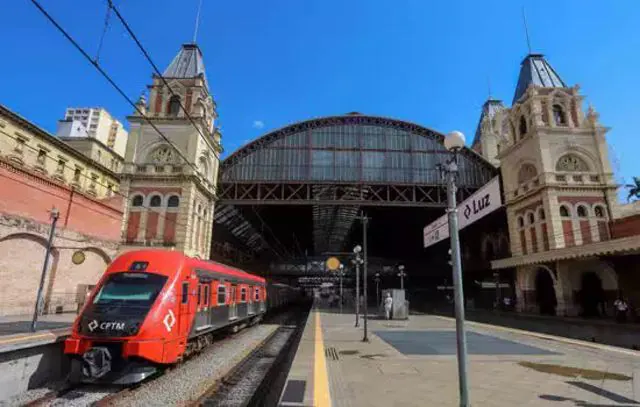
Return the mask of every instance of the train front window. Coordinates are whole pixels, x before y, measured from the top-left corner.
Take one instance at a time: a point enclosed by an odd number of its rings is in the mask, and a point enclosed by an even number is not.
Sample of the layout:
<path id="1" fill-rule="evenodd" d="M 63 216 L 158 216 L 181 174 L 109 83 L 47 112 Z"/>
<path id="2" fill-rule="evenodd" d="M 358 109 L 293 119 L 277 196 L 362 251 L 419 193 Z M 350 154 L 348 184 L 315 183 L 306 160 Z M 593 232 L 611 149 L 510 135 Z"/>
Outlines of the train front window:
<path id="1" fill-rule="evenodd" d="M 124 302 L 139 305 L 149 305 L 153 303 L 167 281 L 167 277 L 155 274 L 123 272 L 123 273 L 112 274 L 103 285 L 93 302 L 95 304 L 101 304 L 120 303 Z"/>

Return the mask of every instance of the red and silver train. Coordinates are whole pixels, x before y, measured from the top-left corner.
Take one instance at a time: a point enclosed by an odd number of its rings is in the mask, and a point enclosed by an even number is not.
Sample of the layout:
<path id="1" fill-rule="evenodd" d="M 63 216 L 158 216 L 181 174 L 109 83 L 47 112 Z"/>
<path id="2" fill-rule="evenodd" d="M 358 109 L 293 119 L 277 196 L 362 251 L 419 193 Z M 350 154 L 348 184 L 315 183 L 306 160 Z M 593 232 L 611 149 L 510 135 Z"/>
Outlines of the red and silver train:
<path id="1" fill-rule="evenodd" d="M 259 321 L 268 309 L 286 305 L 297 300 L 300 294 L 300 290 L 281 284 L 268 284 L 264 278 L 215 262 L 190 258 L 180 252 L 161 250 L 142 250 L 128 252 L 115 259 L 108 267 L 73 325 L 72 334 L 65 342 L 64 352 L 73 357 L 75 379 L 90 382 L 98 381 L 119 384 L 128 384 L 138 382 L 155 373 L 159 366 L 172 364 L 211 343 L 213 332 L 228 328 L 234 330 Z"/>

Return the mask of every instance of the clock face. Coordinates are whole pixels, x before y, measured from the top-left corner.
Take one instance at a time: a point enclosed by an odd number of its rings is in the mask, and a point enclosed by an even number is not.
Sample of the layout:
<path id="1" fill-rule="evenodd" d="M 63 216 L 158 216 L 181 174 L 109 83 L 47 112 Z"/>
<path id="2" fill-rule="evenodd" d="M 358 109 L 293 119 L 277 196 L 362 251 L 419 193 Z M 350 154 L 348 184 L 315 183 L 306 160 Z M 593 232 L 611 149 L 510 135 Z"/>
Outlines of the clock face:
<path id="1" fill-rule="evenodd" d="M 173 159 L 173 151 L 171 148 L 167 147 L 162 147 L 154 151 L 152 158 L 154 162 L 159 163 L 168 163 L 172 161 Z"/>

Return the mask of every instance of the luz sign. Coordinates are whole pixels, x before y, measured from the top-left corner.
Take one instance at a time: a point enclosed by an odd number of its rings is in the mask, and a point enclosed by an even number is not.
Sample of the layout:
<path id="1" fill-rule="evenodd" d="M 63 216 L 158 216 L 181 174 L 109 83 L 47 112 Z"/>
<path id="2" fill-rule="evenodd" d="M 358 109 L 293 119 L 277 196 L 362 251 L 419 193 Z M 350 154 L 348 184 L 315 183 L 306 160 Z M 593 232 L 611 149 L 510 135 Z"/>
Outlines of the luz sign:
<path id="1" fill-rule="evenodd" d="M 459 230 L 471 224 L 497 209 L 501 207 L 502 203 L 501 198 L 499 177 L 495 177 L 475 193 L 460 204 L 457 208 Z M 435 221 L 424 228 L 423 236 L 424 248 L 428 247 L 449 237 L 449 233 L 447 215 L 443 215 Z"/>

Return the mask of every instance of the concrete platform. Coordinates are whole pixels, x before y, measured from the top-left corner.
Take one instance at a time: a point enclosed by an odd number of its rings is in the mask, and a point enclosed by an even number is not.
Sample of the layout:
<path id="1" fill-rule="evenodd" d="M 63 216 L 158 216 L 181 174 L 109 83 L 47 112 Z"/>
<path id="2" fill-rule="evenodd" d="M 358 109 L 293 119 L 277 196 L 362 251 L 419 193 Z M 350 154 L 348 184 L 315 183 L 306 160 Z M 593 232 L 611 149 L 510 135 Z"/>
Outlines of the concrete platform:
<path id="1" fill-rule="evenodd" d="M 63 340 L 70 334 L 71 328 L 77 314 L 61 314 L 45 315 L 39 318 L 36 332 L 31 332 L 31 316 L 18 316 L 0 317 L 0 354 L 33 347 L 45 345 Z"/>
<path id="2" fill-rule="evenodd" d="M 455 321 L 451 318 L 429 315 L 411 315 L 408 321 L 369 320 L 369 343 L 363 342 L 363 320 L 358 328 L 354 327 L 355 315 L 315 308 L 310 314 L 280 400 L 280 406 L 459 406 L 457 366 L 455 347 Z M 469 391 L 472 406 L 640 406 L 640 352 L 571 339 L 472 322 L 467 322 Z"/>

